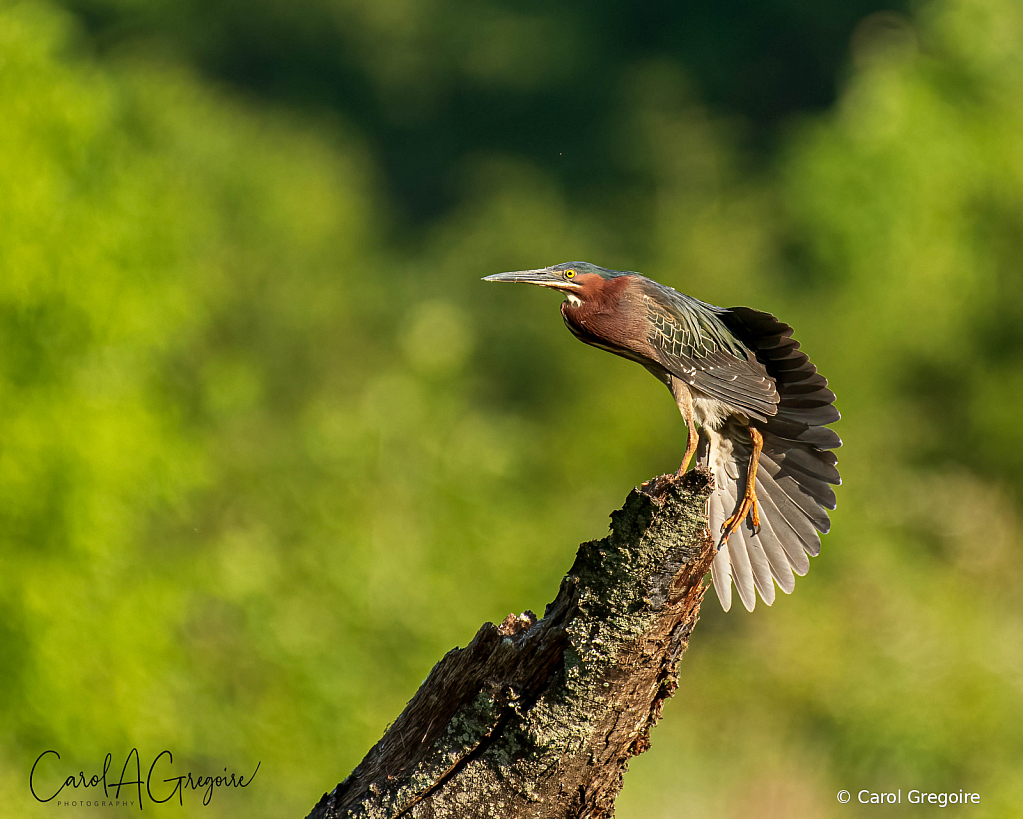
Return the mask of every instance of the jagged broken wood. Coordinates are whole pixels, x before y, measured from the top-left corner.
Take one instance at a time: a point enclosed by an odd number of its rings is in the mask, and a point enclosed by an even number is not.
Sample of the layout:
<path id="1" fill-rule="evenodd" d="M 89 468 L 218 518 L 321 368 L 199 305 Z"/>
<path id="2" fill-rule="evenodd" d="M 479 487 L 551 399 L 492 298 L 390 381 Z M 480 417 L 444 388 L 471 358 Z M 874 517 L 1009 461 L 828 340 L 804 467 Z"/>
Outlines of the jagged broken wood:
<path id="1" fill-rule="evenodd" d="M 711 480 L 704 470 L 695 470 L 678 479 L 664 476 L 631 493 L 623 508 L 612 514 L 611 533 L 602 540 L 582 544 L 557 596 L 539 622 L 532 613 L 508 617 L 499 627 L 487 622 L 466 648 L 452 650 L 437 664 L 403 712 L 355 770 L 315 806 L 308 819 L 343 817 L 406 819 L 485 817 L 544 819 L 611 816 L 629 758 L 649 748 L 649 731 L 659 718 L 663 701 L 675 692 L 678 664 L 697 620 L 705 589 L 702 581 L 713 557 L 705 513 Z"/>

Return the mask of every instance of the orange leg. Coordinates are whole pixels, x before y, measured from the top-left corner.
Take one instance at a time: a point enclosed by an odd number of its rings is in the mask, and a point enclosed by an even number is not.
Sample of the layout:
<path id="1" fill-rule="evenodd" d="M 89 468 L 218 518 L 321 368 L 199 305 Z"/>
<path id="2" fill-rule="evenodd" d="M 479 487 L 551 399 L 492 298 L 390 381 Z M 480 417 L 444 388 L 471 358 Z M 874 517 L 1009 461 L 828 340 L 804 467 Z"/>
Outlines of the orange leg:
<path id="1" fill-rule="evenodd" d="M 749 513 L 755 531 L 760 532 L 760 521 L 756 496 L 756 476 L 763 444 L 762 434 L 755 428 L 751 426 L 749 430 L 752 441 L 753 448 L 748 468 L 746 490 L 737 510 L 722 525 L 723 534 L 721 540 L 722 544 L 735 531 Z"/>
<path id="2" fill-rule="evenodd" d="M 698 437 L 694 415 L 692 394 L 686 389 L 678 399 L 678 403 L 688 430 L 688 436 L 687 447 L 681 464 L 676 475 L 681 476 L 686 470 L 698 444 Z"/>

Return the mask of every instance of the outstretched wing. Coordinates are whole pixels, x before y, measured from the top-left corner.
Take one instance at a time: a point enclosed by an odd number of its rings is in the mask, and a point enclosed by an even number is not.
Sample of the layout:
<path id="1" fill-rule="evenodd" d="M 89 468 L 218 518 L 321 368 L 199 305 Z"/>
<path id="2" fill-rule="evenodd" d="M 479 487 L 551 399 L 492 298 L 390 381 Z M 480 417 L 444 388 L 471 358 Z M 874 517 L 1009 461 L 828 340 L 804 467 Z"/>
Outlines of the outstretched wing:
<path id="1" fill-rule="evenodd" d="M 646 280 L 644 289 L 649 321 L 649 342 L 660 365 L 703 395 L 716 399 L 751 418 L 763 421 L 776 413 L 779 397 L 773 380 L 762 363 L 731 333 L 718 315 L 722 310 L 687 296 L 650 280 Z"/>
<path id="2" fill-rule="evenodd" d="M 809 570 L 809 557 L 818 555 L 821 545 L 819 534 L 830 530 L 829 510 L 834 510 L 837 501 L 832 486 L 841 483 L 834 450 L 842 444 L 838 435 L 826 425 L 839 420 L 834 393 L 792 336 L 792 328 L 769 314 L 738 306 L 720 315 L 767 368 L 781 397 L 775 414 L 765 422 L 754 423 L 762 435 L 763 446 L 756 476 L 756 492 L 761 528 L 755 530 L 747 518 L 717 551 L 712 568 L 713 583 L 725 610 L 730 606 L 732 581 L 745 608 L 753 610 L 757 590 L 768 605 L 775 599 L 774 582 L 788 594 L 795 585 L 794 575 L 803 575 Z M 724 520 L 735 511 L 747 488 L 746 467 L 752 454 L 749 430 L 731 418 L 718 430 L 705 431 L 696 458 L 713 472 L 716 487 L 709 501 L 709 524 L 712 533 L 721 533 Z"/>

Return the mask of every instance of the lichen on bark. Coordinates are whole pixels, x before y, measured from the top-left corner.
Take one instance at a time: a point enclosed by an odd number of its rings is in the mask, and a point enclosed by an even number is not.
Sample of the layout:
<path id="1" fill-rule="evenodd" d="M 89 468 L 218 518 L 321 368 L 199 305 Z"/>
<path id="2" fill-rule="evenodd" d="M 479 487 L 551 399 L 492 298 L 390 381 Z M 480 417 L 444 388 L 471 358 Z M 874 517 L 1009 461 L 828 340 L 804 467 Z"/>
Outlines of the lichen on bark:
<path id="1" fill-rule="evenodd" d="M 706 529 L 706 499 L 711 487 L 708 474 L 698 469 L 680 478 L 661 477 L 630 493 L 623 508 L 613 513 L 609 536 L 582 544 L 555 598 L 539 621 L 530 613 L 509 616 L 499 627 L 487 622 L 465 649 L 453 649 L 437 664 L 412 700 L 358 767 L 313 809 L 308 818 L 363 817 L 370 819 L 425 819 L 429 817 L 610 817 L 629 758 L 649 748 L 649 731 L 660 717 L 662 703 L 676 689 L 678 664 L 697 620 L 705 589 L 703 580 L 714 552 Z"/>

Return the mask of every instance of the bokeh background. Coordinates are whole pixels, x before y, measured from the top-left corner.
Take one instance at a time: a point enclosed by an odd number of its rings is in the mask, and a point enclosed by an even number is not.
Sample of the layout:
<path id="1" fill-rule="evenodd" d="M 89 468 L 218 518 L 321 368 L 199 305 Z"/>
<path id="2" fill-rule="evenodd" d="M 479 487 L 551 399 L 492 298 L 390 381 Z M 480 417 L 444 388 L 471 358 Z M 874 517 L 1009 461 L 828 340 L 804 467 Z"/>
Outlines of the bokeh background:
<path id="1" fill-rule="evenodd" d="M 98 770 L 104 755 L 175 753 L 175 772 L 261 769 L 251 789 L 144 810 L 213 817 L 300 817 L 366 753 L 445 651 L 469 641 L 481 623 L 529 608 L 542 613 L 581 541 L 599 536 L 633 484 L 676 467 L 686 438 L 672 400 L 640 367 L 578 344 L 563 328 L 552 293 L 480 284 L 483 274 L 577 259 L 639 271 L 716 304 L 751 304 L 786 319 L 840 395 L 843 485 L 822 554 L 792 595 L 750 614 L 707 605 L 650 751 L 632 762 L 619 803 L 620 818 L 875 815 L 835 800 L 837 790 L 975 790 L 983 801 L 960 816 L 1019 817 L 1023 808 L 1023 422 L 1023 6 L 1016 0 L 947 0 L 879 5 L 875 0 L 611 3 L 438 0 L 75 0 L 0 4 L 0 803 L 21 817 L 75 814 L 30 799 L 27 770 L 43 749 L 59 749 L 69 772 Z"/>

